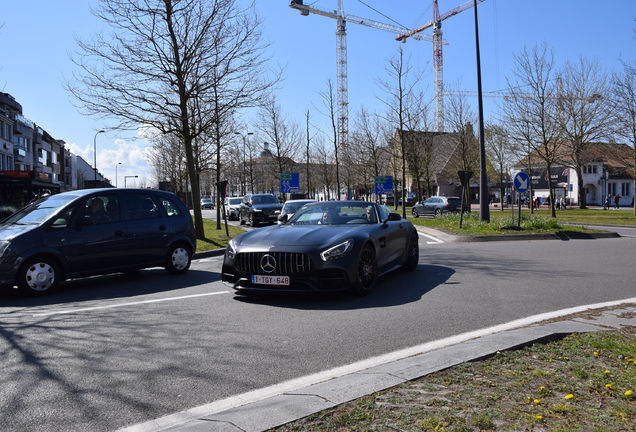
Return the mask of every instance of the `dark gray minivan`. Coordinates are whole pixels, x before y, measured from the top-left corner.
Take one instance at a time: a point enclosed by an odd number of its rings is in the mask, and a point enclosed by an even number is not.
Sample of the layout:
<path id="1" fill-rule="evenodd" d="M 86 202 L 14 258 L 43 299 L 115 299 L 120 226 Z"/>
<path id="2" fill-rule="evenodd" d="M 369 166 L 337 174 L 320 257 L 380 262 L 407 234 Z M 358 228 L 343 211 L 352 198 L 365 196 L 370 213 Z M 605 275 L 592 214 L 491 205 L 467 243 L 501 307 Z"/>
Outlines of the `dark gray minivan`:
<path id="1" fill-rule="evenodd" d="M 187 272 L 196 249 L 196 240 L 192 218 L 186 206 L 173 193 L 148 189 L 107 188 L 71 191 L 45 197 L 23 208 L 0 223 L 0 286 L 16 286 L 27 295 L 43 295 L 52 292 L 62 280 L 81 277 L 162 266 L 171 274 L 181 274 Z"/>

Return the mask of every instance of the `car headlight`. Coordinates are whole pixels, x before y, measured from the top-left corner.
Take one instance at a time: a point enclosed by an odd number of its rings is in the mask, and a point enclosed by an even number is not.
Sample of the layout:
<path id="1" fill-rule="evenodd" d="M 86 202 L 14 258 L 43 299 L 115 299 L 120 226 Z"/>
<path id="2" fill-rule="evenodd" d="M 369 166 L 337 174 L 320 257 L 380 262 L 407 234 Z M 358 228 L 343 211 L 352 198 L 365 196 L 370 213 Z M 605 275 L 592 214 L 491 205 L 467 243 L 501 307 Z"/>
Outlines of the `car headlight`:
<path id="1" fill-rule="evenodd" d="M 0 241 L 0 257 L 2 257 L 10 245 L 10 242 L 8 241 Z"/>
<path id="2" fill-rule="evenodd" d="M 234 240 L 230 240 L 226 248 L 226 254 L 228 258 L 233 259 L 235 258 L 236 254 L 236 249 L 234 244 Z"/>
<path id="3" fill-rule="evenodd" d="M 325 261 L 327 261 L 341 258 L 347 255 L 352 248 L 353 244 L 353 240 L 346 240 L 346 241 L 331 247 L 327 249 L 320 253 L 320 257 Z"/>
<path id="4" fill-rule="evenodd" d="M 260 212 L 264 211 L 261 209 L 257 209 L 255 208 L 251 210 L 254 212 Z"/>

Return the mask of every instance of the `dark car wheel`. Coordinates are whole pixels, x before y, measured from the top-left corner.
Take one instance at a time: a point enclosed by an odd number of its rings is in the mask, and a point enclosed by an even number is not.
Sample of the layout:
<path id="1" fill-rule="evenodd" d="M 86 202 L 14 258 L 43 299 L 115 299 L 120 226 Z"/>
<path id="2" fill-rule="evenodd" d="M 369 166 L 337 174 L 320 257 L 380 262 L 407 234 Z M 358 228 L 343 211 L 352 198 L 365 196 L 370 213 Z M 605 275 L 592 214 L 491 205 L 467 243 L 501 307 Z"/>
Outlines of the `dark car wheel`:
<path id="1" fill-rule="evenodd" d="M 439 209 L 435 209 L 434 216 L 437 217 L 441 215 L 441 209 L 437 208 Z"/>
<path id="2" fill-rule="evenodd" d="M 57 263 L 52 259 L 48 257 L 34 257 L 25 262 L 18 273 L 17 280 L 18 288 L 24 293 L 31 296 L 39 296 L 48 294 L 54 291 L 59 283 L 61 278 L 61 272 Z"/>
<path id="3" fill-rule="evenodd" d="M 412 212 L 413 217 L 418 218 L 419 216 L 418 210 L 415 207 L 414 209 L 413 207 Z"/>
<path id="4" fill-rule="evenodd" d="M 171 246 L 167 254 L 166 259 L 165 269 L 171 274 L 177 275 L 185 273 L 189 269 L 191 262 L 191 256 L 188 250 L 182 245 L 176 244 Z"/>
<path id="5" fill-rule="evenodd" d="M 375 251 L 372 246 L 366 245 L 363 248 L 360 254 L 357 265 L 357 279 L 352 288 L 354 293 L 361 296 L 369 294 L 375 290 L 377 279 L 377 259 Z"/>
<path id="6" fill-rule="evenodd" d="M 408 247 L 408 255 L 405 267 L 408 270 L 414 270 L 418 267 L 419 259 L 419 241 L 417 232 L 412 232 Z"/>
<path id="7" fill-rule="evenodd" d="M 248 222 L 251 227 L 254 227 L 259 226 L 257 225 L 259 224 L 254 222 L 254 218 L 253 213 L 250 213 L 249 216 Z"/>

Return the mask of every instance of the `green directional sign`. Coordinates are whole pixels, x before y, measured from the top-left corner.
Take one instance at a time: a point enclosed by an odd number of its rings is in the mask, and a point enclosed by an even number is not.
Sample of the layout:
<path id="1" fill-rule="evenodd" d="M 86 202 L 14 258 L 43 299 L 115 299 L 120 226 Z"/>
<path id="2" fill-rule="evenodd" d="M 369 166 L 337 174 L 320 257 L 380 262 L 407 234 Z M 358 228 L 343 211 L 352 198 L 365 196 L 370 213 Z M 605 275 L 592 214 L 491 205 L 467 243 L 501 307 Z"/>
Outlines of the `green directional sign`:
<path id="1" fill-rule="evenodd" d="M 280 180 L 283 181 L 291 181 L 293 173 L 280 173 Z"/>
<path id="2" fill-rule="evenodd" d="M 386 183 L 386 176 L 375 176 L 375 183 L 379 183 L 383 184 Z"/>

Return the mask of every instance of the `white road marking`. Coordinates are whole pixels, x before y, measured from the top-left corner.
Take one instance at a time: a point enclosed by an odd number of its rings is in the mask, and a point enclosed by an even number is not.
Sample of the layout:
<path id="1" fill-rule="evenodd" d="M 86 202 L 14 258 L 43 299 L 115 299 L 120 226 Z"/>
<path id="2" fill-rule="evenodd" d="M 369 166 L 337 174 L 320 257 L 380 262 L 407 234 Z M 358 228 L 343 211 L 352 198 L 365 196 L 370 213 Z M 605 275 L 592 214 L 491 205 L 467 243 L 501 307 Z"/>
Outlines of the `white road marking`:
<path id="1" fill-rule="evenodd" d="M 199 294 L 167 298 L 124 303 L 109 305 L 74 309 L 59 311 L 54 311 L 36 314 L 32 317 L 39 317 L 63 314 L 68 314 L 88 311 L 105 309 L 130 306 L 135 305 L 161 302 L 179 300 L 222 294 L 226 294 L 230 291 L 222 291 L 218 292 Z"/>
<path id="2" fill-rule="evenodd" d="M 349 374 L 360 372 L 366 369 L 457 344 L 482 336 L 535 324 L 547 320 L 587 310 L 636 302 L 636 298 L 575 307 L 558 311 L 550 312 L 524 318 L 491 327 L 469 332 L 378 356 L 343 366 L 258 389 L 173 414 L 118 430 L 118 432 L 148 432 L 166 429 L 178 425 L 182 425 L 190 421 L 275 396 L 290 392 L 315 384 L 323 382 Z"/>
<path id="3" fill-rule="evenodd" d="M 432 236 L 420 232 L 418 233 L 420 236 L 424 236 L 428 238 L 434 240 L 432 241 L 427 241 L 427 244 L 441 244 L 445 242 L 442 240 Z"/>

